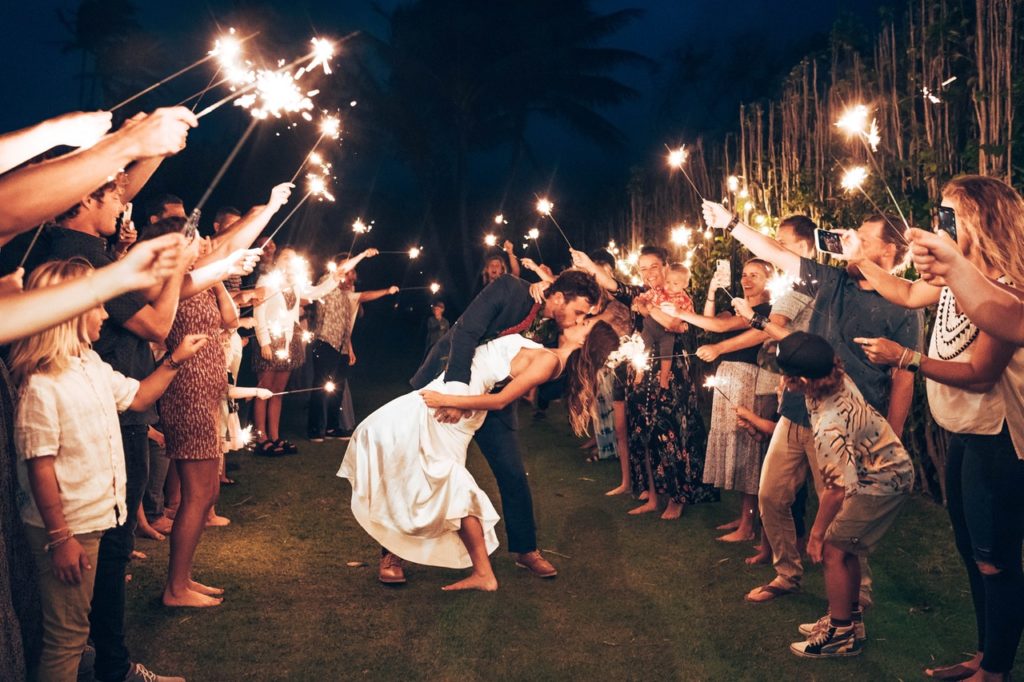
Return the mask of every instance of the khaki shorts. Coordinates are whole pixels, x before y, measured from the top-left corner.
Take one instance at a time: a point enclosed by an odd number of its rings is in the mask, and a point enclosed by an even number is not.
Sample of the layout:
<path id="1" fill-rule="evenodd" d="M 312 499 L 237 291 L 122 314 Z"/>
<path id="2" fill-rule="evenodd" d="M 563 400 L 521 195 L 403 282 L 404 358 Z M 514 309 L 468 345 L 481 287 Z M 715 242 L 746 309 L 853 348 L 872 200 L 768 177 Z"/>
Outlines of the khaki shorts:
<path id="1" fill-rule="evenodd" d="M 879 542 L 894 522 L 907 498 L 906 494 L 882 496 L 876 496 L 859 494 L 847 497 L 838 513 L 826 531 L 825 541 L 848 553 L 860 556 L 865 556 L 872 553 Z"/>

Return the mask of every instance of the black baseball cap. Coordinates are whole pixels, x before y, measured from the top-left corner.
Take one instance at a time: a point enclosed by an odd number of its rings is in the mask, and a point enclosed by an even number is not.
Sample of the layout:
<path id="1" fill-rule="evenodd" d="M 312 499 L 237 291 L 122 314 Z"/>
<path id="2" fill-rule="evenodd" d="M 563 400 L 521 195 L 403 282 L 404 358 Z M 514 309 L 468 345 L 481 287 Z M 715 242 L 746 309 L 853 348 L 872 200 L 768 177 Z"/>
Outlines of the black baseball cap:
<path id="1" fill-rule="evenodd" d="M 792 377 L 801 377 L 809 379 L 819 379 L 828 376 L 835 367 L 835 354 L 833 348 L 823 337 L 805 332 L 794 332 L 779 342 L 777 353 L 778 364 L 783 373 Z"/>

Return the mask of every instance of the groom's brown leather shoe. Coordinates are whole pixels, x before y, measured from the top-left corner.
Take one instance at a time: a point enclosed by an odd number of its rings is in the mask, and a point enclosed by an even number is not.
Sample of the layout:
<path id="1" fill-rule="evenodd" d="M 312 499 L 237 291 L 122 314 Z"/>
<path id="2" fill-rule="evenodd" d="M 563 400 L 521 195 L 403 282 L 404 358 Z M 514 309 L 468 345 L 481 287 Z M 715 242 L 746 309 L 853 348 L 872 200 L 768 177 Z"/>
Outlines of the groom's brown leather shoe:
<path id="1" fill-rule="evenodd" d="M 542 578 L 552 578 L 558 575 L 558 571 L 554 566 L 542 556 L 539 550 L 535 550 L 531 552 L 519 554 L 516 561 L 516 566 L 527 569 L 535 576 Z"/>
<path id="2" fill-rule="evenodd" d="M 391 585 L 407 583 L 404 573 L 402 560 L 393 553 L 388 552 L 383 554 L 380 560 L 378 579 L 382 583 Z"/>

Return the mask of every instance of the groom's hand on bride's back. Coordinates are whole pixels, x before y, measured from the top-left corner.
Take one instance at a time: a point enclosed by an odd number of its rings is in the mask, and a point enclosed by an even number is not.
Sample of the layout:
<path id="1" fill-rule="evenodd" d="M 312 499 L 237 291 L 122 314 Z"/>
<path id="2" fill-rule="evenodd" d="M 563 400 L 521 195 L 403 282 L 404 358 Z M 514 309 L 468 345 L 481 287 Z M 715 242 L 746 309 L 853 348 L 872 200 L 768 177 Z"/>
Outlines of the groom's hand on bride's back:
<path id="1" fill-rule="evenodd" d="M 456 408 L 446 407 L 440 407 L 435 410 L 434 417 L 440 423 L 452 424 L 457 423 L 462 419 L 469 415 L 468 411 Z"/>

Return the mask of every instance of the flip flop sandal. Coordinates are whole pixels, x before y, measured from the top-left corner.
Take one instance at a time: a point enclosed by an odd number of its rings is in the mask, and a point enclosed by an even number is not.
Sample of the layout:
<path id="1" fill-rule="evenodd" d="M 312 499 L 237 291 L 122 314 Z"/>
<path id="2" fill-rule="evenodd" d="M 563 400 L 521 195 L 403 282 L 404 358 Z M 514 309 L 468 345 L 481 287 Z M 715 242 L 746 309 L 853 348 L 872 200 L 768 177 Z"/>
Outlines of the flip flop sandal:
<path id="1" fill-rule="evenodd" d="M 769 583 L 756 588 L 760 591 L 765 592 L 771 595 L 769 599 L 759 600 L 752 599 L 748 596 L 745 596 L 745 600 L 752 603 L 765 603 L 773 601 L 778 598 L 787 595 L 794 594 L 799 591 L 799 588 L 784 588 L 778 587 Z"/>

